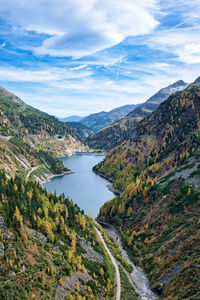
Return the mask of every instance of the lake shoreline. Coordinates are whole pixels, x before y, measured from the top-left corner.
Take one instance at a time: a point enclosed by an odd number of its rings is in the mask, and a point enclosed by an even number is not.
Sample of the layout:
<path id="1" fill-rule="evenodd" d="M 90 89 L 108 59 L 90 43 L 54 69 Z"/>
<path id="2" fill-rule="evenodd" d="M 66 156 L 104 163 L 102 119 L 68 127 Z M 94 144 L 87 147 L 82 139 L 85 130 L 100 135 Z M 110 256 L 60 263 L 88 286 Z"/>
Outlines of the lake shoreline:
<path id="1" fill-rule="evenodd" d="M 74 171 L 70 170 L 66 171 L 62 173 L 58 174 L 47 175 L 46 173 L 47 177 L 47 178 L 43 180 L 42 179 L 38 180 L 39 182 L 42 186 L 47 183 L 51 181 L 53 179 L 57 177 L 62 177 L 62 176 L 71 174 L 75 173 Z"/>
<path id="2" fill-rule="evenodd" d="M 74 152 L 74 155 L 91 155 L 104 156 L 108 153 L 104 152 Z"/>
<path id="3" fill-rule="evenodd" d="M 117 195 L 119 195 L 123 193 L 124 192 L 118 189 L 115 189 L 113 186 L 114 179 L 98 171 L 93 168 L 94 169 L 92 169 L 94 173 L 100 176 L 105 179 L 106 179 L 112 183 L 107 185 L 107 186 L 110 191 Z"/>
<path id="4" fill-rule="evenodd" d="M 114 181 L 114 179 L 98 171 L 94 169 L 94 166 L 92 170 L 95 174 L 96 174 L 100 176 L 105 179 L 106 179 L 110 182 L 113 183 Z"/>

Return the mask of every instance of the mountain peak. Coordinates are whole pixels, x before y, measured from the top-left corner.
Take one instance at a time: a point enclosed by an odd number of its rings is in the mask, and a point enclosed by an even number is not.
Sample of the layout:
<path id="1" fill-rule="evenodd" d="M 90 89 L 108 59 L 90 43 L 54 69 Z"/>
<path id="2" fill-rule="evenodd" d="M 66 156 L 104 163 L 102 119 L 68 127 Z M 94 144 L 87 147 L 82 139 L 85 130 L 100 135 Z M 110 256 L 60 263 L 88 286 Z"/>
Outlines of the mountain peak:
<path id="1" fill-rule="evenodd" d="M 4 97 L 8 99 L 21 105 L 26 105 L 19 97 L 10 92 L 4 88 L 0 86 L 0 96 Z"/>
<path id="2" fill-rule="evenodd" d="M 170 87 L 174 87 L 175 88 L 176 87 L 189 85 L 182 80 L 179 80 L 170 85 Z"/>
<path id="3" fill-rule="evenodd" d="M 194 85 L 200 85 L 200 76 L 191 84 Z"/>

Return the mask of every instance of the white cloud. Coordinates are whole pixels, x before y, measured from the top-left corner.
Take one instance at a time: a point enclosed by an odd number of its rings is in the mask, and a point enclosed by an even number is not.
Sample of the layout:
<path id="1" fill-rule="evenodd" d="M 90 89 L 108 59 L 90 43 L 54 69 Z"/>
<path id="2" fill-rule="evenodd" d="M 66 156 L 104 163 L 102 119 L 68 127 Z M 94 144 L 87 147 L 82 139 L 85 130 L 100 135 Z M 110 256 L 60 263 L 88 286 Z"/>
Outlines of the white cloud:
<path id="1" fill-rule="evenodd" d="M 10 68 L 0 67 L 0 80 L 3 81 L 13 81 L 22 82 L 43 83 L 51 83 L 59 81 L 68 80 L 79 79 L 84 77 L 88 77 L 92 74 L 92 70 L 79 70 L 79 72 L 74 72 L 74 70 L 68 70 L 64 68 L 54 68 L 50 67 L 44 69 L 42 68 L 38 70 L 28 70 L 20 68 L 8 67 Z"/>
<path id="2" fill-rule="evenodd" d="M 167 30 L 158 32 L 147 41 L 148 45 L 153 48 L 162 50 L 170 52 L 174 54 L 177 60 L 187 64 L 196 64 L 200 63 L 200 25 L 193 26 L 195 27 L 190 27 L 176 28 L 172 30 Z"/>
<path id="3" fill-rule="evenodd" d="M 183 0 L 164 0 L 160 2 L 160 10 L 166 13 L 166 15 L 168 18 L 177 16 L 177 23 L 174 27 L 170 27 L 170 25 L 166 24 L 164 29 L 160 29 L 148 38 L 146 40 L 147 45 L 154 49 L 170 52 L 174 55 L 176 60 L 180 61 L 187 64 L 196 64 L 200 63 L 200 2 L 199 0 L 191 0 L 187 1 Z M 168 29 L 166 29 L 167 25 Z"/>
<path id="4" fill-rule="evenodd" d="M 5 47 L 6 45 L 5 41 L 4 43 L 1 44 L 0 47 L 1 48 Z"/>
<path id="5" fill-rule="evenodd" d="M 113 46 L 120 43 L 127 37 L 147 34 L 152 32 L 158 24 L 154 16 L 155 14 L 157 0 L 145 0 L 141 1 L 135 0 L 88 0 L 83 2 L 82 0 L 42 0 L 26 1 L 6 0 L 0 2 L 0 16 L 7 19 L 7 21 L 14 25 L 23 27 L 27 30 L 32 30 L 41 33 L 47 34 L 51 37 L 45 39 L 40 47 L 34 50 L 39 55 L 47 54 L 53 56 L 64 56 L 81 57 L 96 53 L 96 52 Z"/>
<path id="6" fill-rule="evenodd" d="M 69 68 L 70 71 L 79 70 L 86 68 L 87 66 L 88 65 L 84 64 L 82 65 L 81 65 L 74 67 Z M 88 67 L 87 70 L 89 69 Z"/>

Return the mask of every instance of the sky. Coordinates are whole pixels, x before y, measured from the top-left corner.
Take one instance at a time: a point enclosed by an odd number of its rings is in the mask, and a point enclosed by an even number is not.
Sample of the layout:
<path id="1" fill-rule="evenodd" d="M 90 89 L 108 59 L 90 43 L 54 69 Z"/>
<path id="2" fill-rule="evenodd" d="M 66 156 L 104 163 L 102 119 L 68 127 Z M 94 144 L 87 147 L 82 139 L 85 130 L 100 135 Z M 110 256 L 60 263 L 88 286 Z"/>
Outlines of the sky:
<path id="1" fill-rule="evenodd" d="M 161 88 L 181 79 L 187 82 L 193 82 L 200 74 L 200 0 L 141 0 L 47 0 L 0 0 L 0 85 L 17 95 L 28 104 L 48 113 L 62 117 L 73 115 L 85 116 L 103 110 L 107 111 L 126 104 L 142 103 Z"/>

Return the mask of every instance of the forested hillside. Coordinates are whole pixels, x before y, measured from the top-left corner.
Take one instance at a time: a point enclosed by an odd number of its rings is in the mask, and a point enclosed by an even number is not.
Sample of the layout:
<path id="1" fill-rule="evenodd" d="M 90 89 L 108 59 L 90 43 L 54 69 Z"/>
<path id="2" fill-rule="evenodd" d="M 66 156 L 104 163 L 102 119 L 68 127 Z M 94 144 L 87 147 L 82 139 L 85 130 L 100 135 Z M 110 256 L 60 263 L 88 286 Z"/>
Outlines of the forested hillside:
<path id="1" fill-rule="evenodd" d="M 1 87 L 0 92 L 0 166 L 5 169 L 7 173 L 13 176 L 17 173 L 21 177 L 25 178 L 31 171 L 30 176 L 36 176 L 37 180 L 44 181 L 55 174 L 60 174 L 67 171 L 63 164 L 59 161 L 57 157 L 71 154 L 77 151 L 87 151 L 86 147 L 81 143 L 78 136 L 75 131 L 65 124 L 59 121 L 54 117 L 40 111 L 32 107 L 26 105 L 21 99 L 2 88 Z"/>
<path id="2" fill-rule="evenodd" d="M 70 200 L 61 195 L 50 194 L 38 184 L 29 180 L 26 184 L 20 178 L 12 179 L 7 179 L 6 174 L 0 170 L 0 262 L 1 266 L 0 273 L 0 299 L 75 299 L 79 300 L 84 299 L 111 299 L 114 292 L 114 274 L 112 265 L 95 231 L 95 223 L 90 217 L 86 215 Z"/>
<path id="3" fill-rule="evenodd" d="M 94 131 L 90 128 L 83 124 L 79 122 L 66 122 L 66 124 L 76 132 L 80 139 L 84 141 L 88 136 L 94 133 Z"/>
<path id="4" fill-rule="evenodd" d="M 114 188 L 124 191 L 121 195 L 104 204 L 100 211 L 99 219 L 113 224 L 121 233 L 123 242 L 133 260 L 145 270 L 150 280 L 150 284 L 159 295 L 161 299 L 199 299 L 200 272 L 199 267 L 200 255 L 200 134 L 200 86 L 191 86 L 184 91 L 175 93 L 159 106 L 157 110 L 141 121 L 131 138 L 109 152 L 104 161 L 95 167 L 96 171 L 100 172 L 114 179 Z"/>

